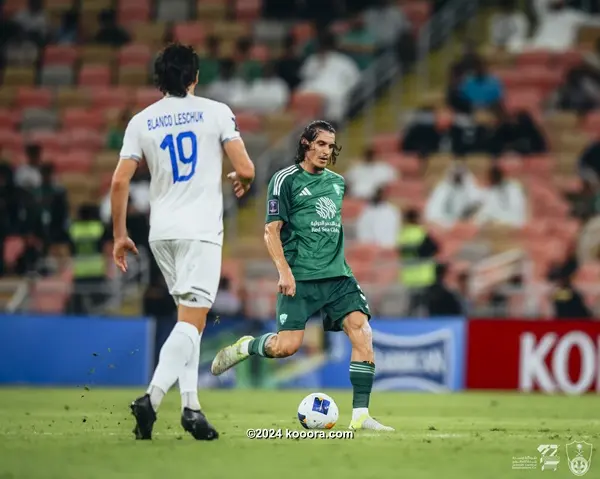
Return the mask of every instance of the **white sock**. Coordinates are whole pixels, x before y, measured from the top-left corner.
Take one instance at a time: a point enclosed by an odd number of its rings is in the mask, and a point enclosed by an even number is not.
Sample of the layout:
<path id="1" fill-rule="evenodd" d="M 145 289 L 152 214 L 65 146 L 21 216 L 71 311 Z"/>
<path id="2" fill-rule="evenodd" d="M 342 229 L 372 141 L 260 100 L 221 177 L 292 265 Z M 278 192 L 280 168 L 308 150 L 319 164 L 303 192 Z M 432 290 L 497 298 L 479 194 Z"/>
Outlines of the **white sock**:
<path id="1" fill-rule="evenodd" d="M 164 396 L 173 385 L 183 371 L 186 365 L 190 360 L 197 340 L 198 334 L 196 327 L 188 323 L 182 322 L 178 322 L 163 345 L 160 352 L 159 361 L 147 392 L 150 396 L 150 400 L 155 411 L 157 411 Z"/>
<path id="2" fill-rule="evenodd" d="M 353 421 L 358 419 L 358 418 L 364 414 L 369 414 L 368 408 L 354 408 L 352 414 L 352 419 Z"/>
<path id="3" fill-rule="evenodd" d="M 200 359 L 200 346 L 202 334 L 201 332 L 197 338 L 193 353 L 191 359 L 186 365 L 183 372 L 179 378 L 179 386 L 181 397 L 181 401 L 182 409 L 186 407 L 195 410 L 200 410 L 201 408 L 198 398 L 198 371 Z"/>

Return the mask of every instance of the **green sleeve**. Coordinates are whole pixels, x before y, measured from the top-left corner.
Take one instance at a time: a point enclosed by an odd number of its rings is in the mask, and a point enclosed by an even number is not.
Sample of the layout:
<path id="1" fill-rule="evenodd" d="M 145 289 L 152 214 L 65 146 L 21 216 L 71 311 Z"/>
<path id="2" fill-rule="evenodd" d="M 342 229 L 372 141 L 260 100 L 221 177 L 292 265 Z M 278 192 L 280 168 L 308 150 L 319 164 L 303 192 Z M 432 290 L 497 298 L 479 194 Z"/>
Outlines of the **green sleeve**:
<path id="1" fill-rule="evenodd" d="M 291 180 L 289 177 L 282 180 L 284 181 L 276 181 L 279 179 L 277 173 L 271 180 L 268 187 L 268 192 L 266 210 L 266 216 L 265 223 L 270 223 L 276 221 L 282 221 L 285 223 L 289 222 L 289 216 L 291 207 L 290 196 L 290 186 Z"/>

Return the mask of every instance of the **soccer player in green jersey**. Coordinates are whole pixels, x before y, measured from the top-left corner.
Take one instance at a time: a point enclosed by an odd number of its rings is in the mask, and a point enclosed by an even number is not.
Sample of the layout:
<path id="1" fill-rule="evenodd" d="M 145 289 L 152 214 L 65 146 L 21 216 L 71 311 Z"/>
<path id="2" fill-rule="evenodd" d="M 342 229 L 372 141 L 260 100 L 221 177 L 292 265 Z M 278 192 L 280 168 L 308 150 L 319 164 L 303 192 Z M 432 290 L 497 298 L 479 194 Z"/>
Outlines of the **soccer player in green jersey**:
<path id="1" fill-rule="evenodd" d="M 308 125 L 301 136 L 294 165 L 282 169 L 273 176 L 269 184 L 266 216 L 265 243 L 279 273 L 278 292 L 276 310 L 277 334 L 269 333 L 256 338 L 245 336 L 218 352 L 210 368 L 214 375 L 219 375 L 252 355 L 258 355 L 269 358 L 283 358 L 293 355 L 302 345 L 306 321 L 317 312 L 322 311 L 324 328 L 327 331 L 345 331 L 352 345 L 350 368 L 350 381 L 353 387 L 353 411 L 350 428 L 389 431 L 395 430 L 381 424 L 370 416 L 368 409 L 375 371 L 369 308 L 365 296 L 345 259 L 341 210 L 345 187 L 344 177 L 325 168 L 330 164 L 334 164 L 339 153 L 334 128 L 326 121 L 315 121 Z"/>

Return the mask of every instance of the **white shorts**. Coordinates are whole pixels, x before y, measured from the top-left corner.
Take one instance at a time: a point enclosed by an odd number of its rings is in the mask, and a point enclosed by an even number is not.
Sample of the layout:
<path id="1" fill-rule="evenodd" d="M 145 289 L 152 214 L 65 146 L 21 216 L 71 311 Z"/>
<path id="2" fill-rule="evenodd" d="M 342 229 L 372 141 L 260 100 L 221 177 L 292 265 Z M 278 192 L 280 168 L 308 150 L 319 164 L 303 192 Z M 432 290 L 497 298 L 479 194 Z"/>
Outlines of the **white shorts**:
<path id="1" fill-rule="evenodd" d="M 164 277 L 170 293 L 177 304 L 192 307 L 202 307 L 211 308 L 215 299 L 220 281 L 222 254 L 222 248 L 218 245 L 197 240 L 160 240 L 149 243 L 151 250 Z"/>

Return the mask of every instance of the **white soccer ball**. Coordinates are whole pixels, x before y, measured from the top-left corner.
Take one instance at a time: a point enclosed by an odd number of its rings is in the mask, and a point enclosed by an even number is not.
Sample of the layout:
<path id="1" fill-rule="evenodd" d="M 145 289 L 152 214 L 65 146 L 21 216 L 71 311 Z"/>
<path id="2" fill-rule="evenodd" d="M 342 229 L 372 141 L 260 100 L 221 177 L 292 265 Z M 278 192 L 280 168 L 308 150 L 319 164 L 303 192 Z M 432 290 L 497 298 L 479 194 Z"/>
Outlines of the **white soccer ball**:
<path id="1" fill-rule="evenodd" d="M 302 426 L 307 429 L 330 429 L 334 427 L 339 417 L 339 410 L 337 405 L 333 399 L 325 393 L 311 393 L 303 399 L 299 405 L 298 410 L 298 418 Z"/>

